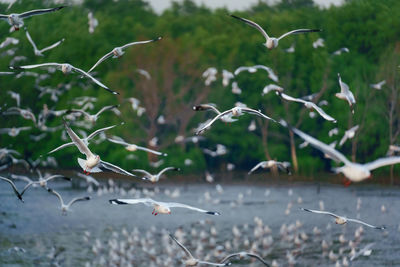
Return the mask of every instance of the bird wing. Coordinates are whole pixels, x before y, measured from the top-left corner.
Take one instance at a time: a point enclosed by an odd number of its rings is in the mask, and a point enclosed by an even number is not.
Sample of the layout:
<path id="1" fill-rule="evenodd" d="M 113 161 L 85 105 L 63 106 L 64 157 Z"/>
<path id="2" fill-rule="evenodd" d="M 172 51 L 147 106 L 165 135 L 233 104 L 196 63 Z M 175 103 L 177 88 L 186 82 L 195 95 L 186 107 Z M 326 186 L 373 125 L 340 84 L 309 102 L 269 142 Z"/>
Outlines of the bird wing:
<path id="1" fill-rule="evenodd" d="M 348 138 L 348 135 L 345 133 L 341 139 L 339 143 L 339 146 L 341 146 L 345 143 Z"/>
<path id="2" fill-rule="evenodd" d="M 96 117 L 98 116 L 105 111 L 110 110 L 114 108 L 116 108 L 120 106 L 118 105 L 113 105 L 109 106 L 105 106 L 98 111 L 95 115 Z"/>
<path id="3" fill-rule="evenodd" d="M 22 196 L 28 188 L 34 184 L 39 183 L 39 181 L 34 181 L 36 182 L 30 182 L 26 185 L 25 186 L 21 192 L 20 195 Z"/>
<path id="4" fill-rule="evenodd" d="M 117 166 L 107 162 L 100 160 L 100 168 L 102 167 L 110 171 L 114 171 L 113 172 L 129 176 L 135 177 L 137 176 Z"/>
<path id="5" fill-rule="evenodd" d="M 120 205 L 129 204 L 139 204 L 141 203 L 147 206 L 158 205 L 159 205 L 159 203 L 150 198 L 141 198 L 137 199 L 112 199 L 108 201 L 112 204 Z"/>
<path id="6" fill-rule="evenodd" d="M 400 163 L 400 157 L 387 157 L 383 158 L 380 158 L 372 162 L 364 164 L 365 167 L 370 171 L 387 165 L 391 165 Z"/>
<path id="7" fill-rule="evenodd" d="M 117 92 L 113 91 L 106 86 L 102 83 L 96 79 L 88 73 L 78 68 L 71 65 L 72 69 L 77 72 L 83 75 L 88 77 L 89 78 L 94 82 L 101 87 L 105 89 L 113 94 L 120 94 Z"/>
<path id="8" fill-rule="evenodd" d="M 246 251 L 247 256 L 255 258 L 262 262 L 264 265 L 269 266 L 270 266 L 262 257 L 256 254 L 251 253 L 247 253 Z"/>
<path id="9" fill-rule="evenodd" d="M 5 181 L 9 183 L 11 185 L 14 192 L 18 197 L 18 198 L 22 200 L 21 194 L 18 191 L 15 185 L 10 179 L 3 177 L 0 176 L 0 179 Z"/>
<path id="10" fill-rule="evenodd" d="M 249 69 L 249 67 L 243 66 L 239 67 L 234 71 L 234 74 L 235 76 L 239 74 L 240 72 L 245 71 L 248 69 Z"/>
<path id="11" fill-rule="evenodd" d="M 277 39 L 279 40 L 289 35 L 293 34 L 297 34 L 311 32 L 319 32 L 322 30 L 318 29 L 296 29 L 298 30 L 293 30 L 282 35 L 278 38 Z"/>
<path id="12" fill-rule="evenodd" d="M 313 107 L 325 120 L 334 122 L 335 123 L 338 121 L 326 113 L 323 109 L 316 104 L 312 102 L 309 102 Z"/>
<path id="13" fill-rule="evenodd" d="M 143 41 L 133 42 L 126 44 L 120 47 L 122 48 L 120 49 L 124 49 L 131 46 L 135 45 L 148 43 L 157 41 L 162 39 L 162 37 L 158 37 L 156 38 L 151 40 Z"/>
<path id="14" fill-rule="evenodd" d="M 357 223 L 362 224 L 368 227 L 378 229 L 383 230 L 386 228 L 383 226 L 375 226 L 364 222 L 356 219 L 350 219 L 346 218 L 347 220 L 348 221 Z"/>
<path id="15" fill-rule="evenodd" d="M 341 217 L 333 213 L 324 211 L 314 210 L 303 208 L 301 208 L 301 210 L 310 212 L 312 213 L 323 214 L 332 216 L 336 218 L 337 218 Z"/>
<path id="16" fill-rule="evenodd" d="M 249 108 L 243 107 L 242 106 L 241 110 L 247 113 L 256 115 L 272 121 L 276 122 L 275 120 L 267 116 L 259 111 Z"/>
<path id="17" fill-rule="evenodd" d="M 188 257 L 192 259 L 194 258 L 188 249 L 176 239 L 173 235 L 169 234 L 170 238 L 171 238 L 177 243 L 179 247 L 181 247 L 183 251 L 184 251 L 187 256 Z"/>
<path id="18" fill-rule="evenodd" d="M 12 66 L 9 68 L 14 69 L 31 69 L 41 67 L 55 67 L 59 69 L 62 67 L 62 64 L 58 63 L 43 63 L 41 64 L 26 65 L 22 66 Z"/>
<path id="19" fill-rule="evenodd" d="M 117 125 L 113 125 L 111 126 L 102 128 L 95 131 L 90 134 L 86 139 L 89 140 L 93 138 L 102 132 L 106 131 L 115 127 L 115 126 L 119 126 Z M 125 123 L 121 123 L 120 125 L 124 124 Z"/>
<path id="20" fill-rule="evenodd" d="M 164 173 L 167 171 L 171 170 L 178 171 L 181 169 L 174 167 L 167 167 L 165 168 L 158 173 L 157 176 L 159 177 Z"/>
<path id="21" fill-rule="evenodd" d="M 277 94 L 280 96 L 284 99 L 284 100 L 296 102 L 302 103 L 304 104 L 308 102 L 309 101 L 302 100 L 304 99 L 296 98 L 295 98 L 286 94 L 282 93 Z"/>
<path id="22" fill-rule="evenodd" d="M 55 190 L 49 188 L 48 191 L 49 192 L 57 196 L 60 201 L 62 206 L 64 205 L 63 199 L 62 198 L 60 194 L 56 191 L 53 191 Z"/>
<path id="23" fill-rule="evenodd" d="M 263 162 L 260 162 L 251 169 L 248 173 L 248 175 L 249 175 L 262 166 L 265 162 L 266 161 L 261 161 Z"/>
<path id="24" fill-rule="evenodd" d="M 107 140 L 114 143 L 119 144 L 126 146 L 130 145 L 129 143 L 125 142 L 122 138 L 118 137 L 120 139 L 116 140 L 118 139 L 108 138 L 107 139 Z"/>
<path id="25" fill-rule="evenodd" d="M 148 151 L 146 152 L 152 153 L 158 155 L 167 156 L 167 154 L 162 152 L 160 152 L 144 147 L 141 146 L 137 146 L 135 147 L 139 150 Z"/>
<path id="26" fill-rule="evenodd" d="M 0 19 L 7 20 L 8 20 L 8 15 L 0 14 Z"/>
<path id="27" fill-rule="evenodd" d="M 26 32 L 26 36 L 28 40 L 31 44 L 36 52 L 38 49 L 36 45 L 32 39 L 28 31 L 29 30 L 25 30 Z"/>
<path id="28" fill-rule="evenodd" d="M 91 199 L 91 198 L 87 196 L 85 197 L 77 197 L 72 199 L 67 205 L 69 207 L 76 202 L 81 201 L 86 201 Z"/>
<path id="29" fill-rule="evenodd" d="M 295 128 L 291 127 L 291 130 L 305 141 L 307 142 L 317 149 L 322 151 L 323 153 L 327 154 L 331 157 L 346 164 L 350 164 L 350 162 L 343 154 L 326 144 L 299 130 Z"/>
<path id="30" fill-rule="evenodd" d="M 72 146 L 75 144 L 72 142 L 68 143 L 67 143 L 60 146 L 47 153 L 48 154 L 50 154 L 62 149 L 66 147 Z"/>
<path id="31" fill-rule="evenodd" d="M 217 120 L 221 118 L 221 117 L 226 115 L 230 113 L 232 113 L 232 109 L 228 110 L 227 110 L 219 114 L 211 120 L 206 124 L 202 126 L 202 128 L 197 130 L 196 132 L 196 136 L 197 135 L 203 132 L 209 127 Z"/>
<path id="32" fill-rule="evenodd" d="M 145 170 L 141 169 L 133 169 L 132 172 L 139 172 L 144 174 L 150 177 L 153 175 L 151 174 Z"/>
<path id="33" fill-rule="evenodd" d="M 57 11 L 67 6 L 60 6 L 60 7 L 45 9 L 41 9 L 28 11 L 20 14 L 19 17 L 22 18 L 26 18 L 37 15 L 41 15 L 47 13 Z"/>
<path id="34" fill-rule="evenodd" d="M 268 35 L 263 28 L 256 23 L 252 21 L 242 18 L 238 17 L 234 15 L 230 15 L 234 18 L 240 20 L 249 25 L 255 28 L 260 32 L 262 33 L 262 35 L 266 38 L 264 39 L 269 39 L 269 36 Z"/>
<path id="35" fill-rule="evenodd" d="M 196 111 L 211 110 L 212 110 L 216 113 L 218 114 L 222 113 L 214 106 L 209 104 L 201 104 L 196 106 L 195 106 L 192 108 Z"/>
<path id="36" fill-rule="evenodd" d="M 71 178 L 66 177 L 63 175 L 52 175 L 50 176 L 45 179 L 46 181 L 47 182 L 56 178 L 62 178 L 67 180 L 71 180 Z"/>
<path id="37" fill-rule="evenodd" d="M 160 204 L 164 206 L 164 205 L 170 208 L 185 208 L 196 211 L 212 215 L 220 215 L 220 213 L 211 211 L 208 211 L 198 208 L 184 204 L 172 202 L 168 203 L 164 203 L 160 202 Z"/>
<path id="38" fill-rule="evenodd" d="M 113 56 L 113 51 L 110 51 L 110 52 L 106 54 L 102 57 L 91 67 L 87 73 L 90 73 L 94 69 L 101 63 L 110 57 Z"/>
<path id="39" fill-rule="evenodd" d="M 39 52 L 43 53 L 44 52 L 52 49 L 58 46 L 63 42 L 64 42 L 65 39 L 64 38 L 55 43 L 51 45 L 40 50 Z"/>
<path id="40" fill-rule="evenodd" d="M 226 264 L 222 263 L 215 263 L 204 261 L 202 261 L 198 260 L 198 264 L 203 264 L 217 266 L 227 266 L 231 264 L 229 263 L 224 263 Z"/>
<path id="41" fill-rule="evenodd" d="M 93 153 L 90 151 L 88 147 L 75 133 L 68 125 L 66 121 L 63 118 L 64 126 L 68 134 L 75 145 L 81 153 L 86 155 L 87 158 L 92 157 L 94 157 Z"/>

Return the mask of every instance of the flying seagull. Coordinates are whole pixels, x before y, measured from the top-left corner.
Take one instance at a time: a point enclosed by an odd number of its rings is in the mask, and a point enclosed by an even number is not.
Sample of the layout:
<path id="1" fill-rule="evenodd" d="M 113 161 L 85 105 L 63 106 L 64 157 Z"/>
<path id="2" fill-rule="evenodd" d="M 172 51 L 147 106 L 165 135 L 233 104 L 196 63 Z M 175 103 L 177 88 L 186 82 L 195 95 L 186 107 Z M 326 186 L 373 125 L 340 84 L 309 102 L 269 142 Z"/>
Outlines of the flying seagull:
<path id="1" fill-rule="evenodd" d="M 285 171 L 289 174 L 291 174 L 290 169 L 290 163 L 288 162 L 278 162 L 274 160 L 270 160 L 268 161 L 264 161 L 260 162 L 251 169 L 248 173 L 248 175 L 252 174 L 255 171 L 260 168 L 260 167 L 264 169 L 273 167 L 274 166 L 278 167 L 279 170 Z"/>
<path id="2" fill-rule="evenodd" d="M 8 21 L 9 25 L 13 26 L 15 30 L 19 30 L 24 24 L 23 18 L 24 19 L 32 16 L 39 15 L 40 15 L 52 12 L 57 11 L 65 7 L 66 6 L 60 6 L 60 7 L 45 9 L 41 9 L 28 11 L 20 14 L 13 13 L 8 15 L 0 14 L 0 19 L 2 19 Z"/>
<path id="3" fill-rule="evenodd" d="M 124 45 L 120 47 L 116 47 L 111 51 L 98 60 L 89 70 L 87 73 L 89 73 L 93 71 L 98 65 L 107 59 L 113 56 L 114 58 L 118 58 L 122 56 L 124 53 L 124 51 L 123 50 L 131 46 L 153 42 L 157 41 L 162 39 L 162 37 L 158 37 L 156 38 L 151 40 L 135 42 L 129 43 Z"/>
<path id="4" fill-rule="evenodd" d="M 110 89 L 105 85 L 93 77 L 88 73 L 76 67 L 75 67 L 68 63 L 41 63 L 43 64 L 39 64 L 20 66 L 10 66 L 11 69 L 31 69 L 41 67 L 52 67 L 62 71 L 65 74 L 72 72 L 76 72 L 81 74 L 82 75 L 87 77 L 93 81 L 95 83 L 106 90 L 112 93 L 113 94 L 120 94 L 117 92 L 113 91 Z"/>
<path id="5" fill-rule="evenodd" d="M 180 171 L 180 168 L 172 167 L 169 167 L 165 168 L 158 173 L 156 174 L 152 174 L 146 171 L 147 170 L 135 169 L 131 170 L 134 172 L 139 172 L 144 174 L 145 176 L 141 179 L 146 180 L 147 180 L 153 183 L 158 182 L 162 174 L 166 172 L 171 170 L 176 171 Z"/>
<path id="6" fill-rule="evenodd" d="M 86 161 L 78 157 L 78 162 L 81 167 L 85 173 L 89 174 L 92 172 L 96 173 L 97 172 L 101 172 L 105 170 L 110 171 L 129 176 L 136 176 L 119 167 L 107 162 L 101 160 L 99 155 L 94 155 L 87 146 L 84 141 L 82 141 L 68 125 L 63 119 L 65 128 L 69 136 L 75 145 L 81 153 L 86 155 Z"/>
<path id="7" fill-rule="evenodd" d="M 340 216 L 330 212 L 316 210 L 312 210 L 304 208 L 301 208 L 301 210 L 309 212 L 318 214 L 322 214 L 329 215 L 335 218 L 335 223 L 338 224 L 342 225 L 347 223 L 348 222 L 353 222 L 365 225 L 365 226 L 376 229 L 384 230 L 386 228 L 383 226 L 375 226 L 364 222 L 356 219 L 352 219 L 344 217 L 345 216 Z"/>
<path id="8" fill-rule="evenodd" d="M 131 152 L 138 150 L 146 151 L 147 152 L 158 155 L 167 156 L 167 154 L 165 153 L 156 151 L 145 147 L 139 146 L 135 144 L 131 144 L 126 142 L 121 138 L 117 136 L 113 136 L 112 138 L 107 138 L 107 140 L 113 143 L 119 144 L 125 146 L 125 149 Z"/>
<path id="9" fill-rule="evenodd" d="M 305 107 L 309 109 L 317 111 L 325 120 L 335 123 L 338 122 L 334 118 L 330 116 L 321 108 L 316 104 L 310 101 L 302 100 L 304 99 L 292 97 L 288 95 L 281 92 L 277 91 L 277 95 L 281 96 L 284 100 L 301 103 L 304 104 Z"/>
<path id="10" fill-rule="evenodd" d="M 339 98 L 339 99 L 346 100 L 348 103 L 350 107 L 352 113 L 354 114 L 354 106 L 356 103 L 356 101 L 353 94 L 349 89 L 348 85 L 342 81 L 340 74 L 338 73 L 339 84 L 341 89 L 340 93 L 336 93 L 335 96 Z"/>
<path id="11" fill-rule="evenodd" d="M 81 201 L 86 201 L 91 199 L 91 198 L 87 196 L 88 197 L 77 197 L 72 199 L 69 203 L 65 204 L 61 196 L 58 192 L 53 190 L 54 189 L 48 189 L 48 193 L 49 192 L 57 196 L 60 201 L 61 205 L 61 210 L 63 215 L 66 215 L 66 212 L 69 210 L 70 206 L 76 202 Z"/>
<path id="12" fill-rule="evenodd" d="M 199 104 L 201 105 L 193 106 L 193 110 L 198 111 L 212 110 L 213 111 L 218 115 L 222 113 L 213 105 L 211 104 Z M 226 123 L 229 123 L 237 121 L 237 119 L 233 119 L 232 116 L 232 114 L 228 114 L 225 116 L 220 117 L 220 120 Z"/>
<path id="13" fill-rule="evenodd" d="M 231 109 L 225 111 L 219 114 L 215 117 L 209 122 L 200 129 L 199 128 L 196 132 L 197 135 L 202 133 L 203 132 L 213 124 L 216 120 L 220 119 L 224 116 L 240 116 L 246 113 L 259 116 L 266 119 L 276 122 L 275 120 L 267 116 L 259 111 L 249 108 L 245 107 L 238 107 L 238 106 Z"/>
<path id="14" fill-rule="evenodd" d="M 214 263 L 203 261 L 200 260 L 193 257 L 193 256 L 187 248 L 176 239 L 173 235 L 169 234 L 170 238 L 175 241 L 180 248 L 184 251 L 187 257 L 187 260 L 184 261 L 185 266 L 196 266 L 199 264 L 203 264 L 217 266 L 228 266 L 232 264 L 230 262 L 223 264 L 225 263 Z"/>
<path id="15" fill-rule="evenodd" d="M 153 206 L 153 210 L 152 215 L 153 213 L 155 217 L 158 214 L 171 214 L 171 209 L 169 208 L 184 208 L 204 213 L 211 215 L 220 215 L 220 213 L 212 211 L 208 211 L 187 205 L 179 203 L 175 203 L 171 202 L 170 203 L 164 202 L 159 202 L 149 198 L 140 198 L 138 199 L 112 199 L 108 201 L 112 204 L 124 205 L 122 204 L 139 204 L 141 203 L 147 206 Z"/>
<path id="16" fill-rule="evenodd" d="M 251 257 L 256 259 L 258 260 L 266 266 L 270 266 L 262 257 L 256 254 L 248 252 L 245 252 L 241 251 L 243 252 L 234 253 L 227 256 L 220 262 L 223 263 L 227 261 L 232 258 L 237 257 L 239 257 L 239 259 L 242 259 L 247 256 L 247 257 Z"/>
<path id="17" fill-rule="evenodd" d="M 92 115 L 82 109 L 71 109 L 66 112 L 69 113 L 80 113 L 84 115 L 86 119 L 92 123 L 95 123 L 100 115 L 102 113 L 106 111 L 114 109 L 119 107 L 119 105 L 111 105 L 109 106 L 105 106 L 99 110 L 96 114 Z"/>
<path id="18" fill-rule="evenodd" d="M 248 66 L 250 67 L 242 66 L 240 67 L 235 70 L 234 75 L 238 75 L 239 73 L 243 71 L 247 71 L 251 73 L 255 73 L 258 69 L 262 69 L 266 71 L 267 71 L 268 75 L 269 78 L 275 82 L 277 82 L 279 81 L 278 77 L 271 68 L 268 67 L 263 65 L 257 65 L 253 66 Z"/>
<path id="19" fill-rule="evenodd" d="M 245 23 L 255 28 L 265 37 L 266 41 L 264 44 L 268 49 L 272 49 L 278 46 L 278 42 L 283 38 L 287 36 L 292 34 L 296 34 L 312 32 L 319 32 L 322 30 L 320 29 L 301 29 L 293 30 L 282 35 L 278 38 L 273 37 L 269 37 L 269 36 L 263 28 L 256 23 L 252 21 L 232 15 L 230 15 L 234 18 L 240 20 Z"/>
<path id="20" fill-rule="evenodd" d="M 51 45 L 40 50 L 37 47 L 35 43 L 32 39 L 27 29 L 25 27 L 26 36 L 28 40 L 31 44 L 34 50 L 34 54 L 37 56 L 44 56 L 43 53 L 56 47 L 60 45 L 65 40 L 64 38 L 57 42 Z"/>
<path id="21" fill-rule="evenodd" d="M 375 89 L 377 90 L 381 90 L 383 85 L 387 84 L 386 83 L 386 80 L 383 80 L 375 84 L 370 84 L 370 87 Z"/>
<path id="22" fill-rule="evenodd" d="M 291 130 L 305 141 L 317 149 L 321 151 L 335 161 L 344 163 L 344 166 L 332 169 L 335 173 L 343 173 L 347 178 L 353 182 L 359 182 L 371 177 L 371 171 L 377 168 L 383 167 L 383 166 L 396 164 L 400 163 L 400 157 L 390 157 L 380 158 L 376 160 L 369 163 L 362 164 L 349 161 L 344 155 L 330 146 L 301 131 L 293 127 L 290 127 Z M 283 125 L 285 123 L 280 123 Z"/>
<path id="23" fill-rule="evenodd" d="M 21 202 L 24 202 L 23 198 L 22 200 L 22 195 L 23 195 L 25 191 L 29 186 L 28 186 L 29 184 L 26 186 L 25 187 L 21 192 L 18 191 L 14 183 L 14 182 L 7 178 L 0 176 L 0 180 L 3 180 L 7 182 L 11 185 L 14 192 L 18 198 Z"/>
<path id="24" fill-rule="evenodd" d="M 351 139 L 355 136 L 355 132 L 358 130 L 359 126 L 360 125 L 357 125 L 353 127 L 348 130 L 345 131 L 345 133 L 339 143 L 339 146 L 341 146 L 348 140 L 346 139 Z"/>

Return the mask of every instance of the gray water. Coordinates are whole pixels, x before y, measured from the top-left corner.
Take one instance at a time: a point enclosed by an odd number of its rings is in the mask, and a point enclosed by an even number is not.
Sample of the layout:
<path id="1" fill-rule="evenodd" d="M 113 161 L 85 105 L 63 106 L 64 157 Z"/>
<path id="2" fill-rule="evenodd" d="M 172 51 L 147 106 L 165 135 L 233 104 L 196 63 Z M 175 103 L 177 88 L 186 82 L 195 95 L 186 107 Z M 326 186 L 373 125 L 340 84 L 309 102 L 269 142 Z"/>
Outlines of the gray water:
<path id="1" fill-rule="evenodd" d="M 128 194 L 122 197 L 120 191 L 98 195 L 95 190 L 89 194 L 84 186 L 80 189 L 72 189 L 68 182 L 53 182 L 48 185 L 59 192 L 67 203 L 73 197 L 90 195 L 92 199 L 86 202 L 77 202 L 64 217 L 61 212 L 58 199 L 42 188 L 30 188 L 24 196 L 25 203 L 21 203 L 13 193 L 8 183 L 0 181 L 0 266 L 83 266 L 87 264 L 92 266 L 111 265 L 107 249 L 97 254 L 93 252 L 93 245 L 97 238 L 105 249 L 112 238 L 120 241 L 126 239 L 120 232 L 126 229 L 130 234 L 136 226 L 142 236 L 151 235 L 152 243 L 160 257 L 166 253 L 161 240 L 166 231 L 173 233 L 180 227 L 187 235 L 184 243 L 193 251 L 196 247 L 195 238 L 190 238 L 190 230 L 195 229 L 209 233 L 211 226 L 217 228 L 216 245 L 206 246 L 209 239 L 202 241 L 207 248 L 204 254 L 215 252 L 217 245 L 224 246 L 225 242 L 233 242 L 232 226 L 237 226 L 242 232 L 243 236 L 238 239 L 240 250 L 250 250 L 242 242 L 246 237 L 251 242 L 257 241 L 253 233 L 255 225 L 254 217 L 258 217 L 272 229 L 273 244 L 267 248 L 259 246 L 257 250 L 269 264 L 275 259 L 281 266 L 288 266 L 287 251 L 295 251 L 296 266 L 335 266 L 336 262 L 329 259 L 323 252 L 321 246 L 322 240 L 326 240 L 335 254 L 341 253 L 339 260 L 341 264 L 343 256 L 349 258 L 350 248 L 347 242 L 342 244 L 337 240 L 342 233 L 346 240 L 354 240 L 354 233 L 360 225 L 352 223 L 341 226 L 334 224 L 331 217 L 311 214 L 300 210 L 299 207 L 319 209 L 319 201 L 323 201 L 326 210 L 353 218 L 357 217 L 375 225 L 384 225 L 388 228 L 384 231 L 365 227 L 357 248 L 361 248 L 371 242 L 375 242 L 372 253 L 368 258 L 362 256 L 351 262 L 349 266 L 400 266 L 399 220 L 400 190 L 376 185 L 355 185 L 348 187 L 329 185 L 321 185 L 319 193 L 315 184 L 291 184 L 270 186 L 222 185 L 224 192 L 219 194 L 213 185 L 200 185 L 196 184 L 181 186 L 161 185 L 147 186 L 150 195 L 154 200 L 180 202 L 206 209 L 220 212 L 222 216 L 213 216 L 182 209 L 173 209 L 171 215 L 151 216 L 152 208 L 142 205 L 110 205 L 108 199 L 134 197 Z M 299 246 L 290 241 L 285 240 L 280 233 L 281 224 L 295 224 L 296 220 L 302 224 L 292 234 L 305 232 L 309 238 Z M 144 243 L 133 245 L 134 266 L 158 266 L 159 262 L 142 251 Z M 173 191 L 178 188 L 181 195 L 177 198 L 168 197 L 163 191 L 168 190 Z M 245 260 L 233 262 L 239 266 L 245 266 L 251 262 Z M 321 235 L 314 235 L 312 229 L 316 226 L 322 231 Z M 177 254 L 173 260 L 175 266 L 179 266 L 180 260 Z M 146 197 L 141 191 L 137 189 L 135 197 Z M 360 211 L 356 210 L 358 197 L 362 202 Z M 17 188 L 22 188 L 26 183 L 17 181 Z M 289 203 L 293 203 L 288 214 L 285 214 Z M 208 201 L 205 197 L 205 191 L 212 196 Z M 217 261 L 221 258 L 211 256 L 210 261 Z M 243 200 L 238 202 L 238 194 L 243 194 Z M 131 186 L 125 183 L 125 191 L 129 190 Z M 263 266 L 255 261 L 251 266 Z M 386 207 L 386 212 L 381 211 L 382 204 Z M 227 253 L 238 252 L 232 248 Z M 25 251 L 17 251 L 14 247 L 20 248 Z M 171 242 L 178 253 L 179 249 Z M 199 258 L 205 255 L 198 255 L 192 251 Z"/>

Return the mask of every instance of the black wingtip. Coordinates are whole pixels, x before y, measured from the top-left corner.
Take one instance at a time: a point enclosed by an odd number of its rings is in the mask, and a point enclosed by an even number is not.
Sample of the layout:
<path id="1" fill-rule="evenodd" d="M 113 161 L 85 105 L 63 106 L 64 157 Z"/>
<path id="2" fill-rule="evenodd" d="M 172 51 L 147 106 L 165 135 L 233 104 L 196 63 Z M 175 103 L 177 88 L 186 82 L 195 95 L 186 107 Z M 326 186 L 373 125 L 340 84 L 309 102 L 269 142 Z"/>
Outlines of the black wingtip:
<path id="1" fill-rule="evenodd" d="M 178 168 L 174 168 L 174 171 L 180 171 L 182 169 Z"/>
<path id="2" fill-rule="evenodd" d="M 218 215 L 222 215 L 218 212 L 209 211 L 207 212 L 206 213 L 206 214 L 220 216 Z"/>
<path id="3" fill-rule="evenodd" d="M 158 41 L 164 38 L 161 36 L 158 37 L 152 40 L 155 42 L 156 41 Z"/>
<path id="4" fill-rule="evenodd" d="M 91 198 L 92 197 L 88 196 L 83 199 L 85 200 L 90 200 Z"/>
<path id="5" fill-rule="evenodd" d="M 54 191 L 50 188 L 48 188 L 47 191 L 51 193 Z"/>
<path id="6" fill-rule="evenodd" d="M 120 201 L 117 199 L 113 199 L 109 200 L 109 203 L 112 204 L 117 204 L 122 205 L 127 204 L 127 203 Z"/>

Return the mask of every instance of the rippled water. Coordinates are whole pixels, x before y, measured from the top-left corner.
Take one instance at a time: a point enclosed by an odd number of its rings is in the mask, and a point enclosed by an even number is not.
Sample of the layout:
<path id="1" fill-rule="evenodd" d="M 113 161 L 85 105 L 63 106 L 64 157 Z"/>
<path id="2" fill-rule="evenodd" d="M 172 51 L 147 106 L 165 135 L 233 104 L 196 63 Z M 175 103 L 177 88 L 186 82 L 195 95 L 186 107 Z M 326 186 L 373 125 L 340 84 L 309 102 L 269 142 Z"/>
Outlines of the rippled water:
<path id="1" fill-rule="evenodd" d="M 192 249 L 196 248 L 195 240 L 190 238 L 190 230 L 195 229 L 209 233 L 211 225 L 217 229 L 216 244 L 224 246 L 226 241 L 233 243 L 232 227 L 236 225 L 244 234 L 238 241 L 240 250 L 248 250 L 242 241 L 248 238 L 251 243 L 258 241 L 254 236 L 255 216 L 261 218 L 264 224 L 271 228 L 274 242 L 269 249 L 259 245 L 257 252 L 263 255 L 267 262 L 276 259 L 281 266 L 288 266 L 287 251 L 295 251 L 296 266 L 334 266 L 335 262 L 322 255 L 321 243 L 323 239 L 331 243 L 331 249 L 337 254 L 342 249 L 341 259 L 351 251 L 347 243 L 341 245 L 338 239 L 342 233 L 347 241 L 354 239 L 354 232 L 360 225 L 352 224 L 341 226 L 335 225 L 330 217 L 310 214 L 300 210 L 299 207 L 319 209 L 319 201 L 323 201 L 326 210 L 356 218 L 358 212 L 360 217 L 371 224 L 387 226 L 387 231 L 380 231 L 364 227 L 364 232 L 358 247 L 362 247 L 371 242 L 375 242 L 371 256 L 357 258 L 350 266 L 400 266 L 399 221 L 400 191 L 396 188 L 391 188 L 374 185 L 358 185 L 345 188 L 341 186 L 321 185 L 319 193 L 315 184 L 302 184 L 271 186 L 222 185 L 224 192 L 221 194 L 217 192 L 214 185 L 200 185 L 196 184 L 182 186 L 160 185 L 156 193 L 151 191 L 155 189 L 149 185 L 148 189 L 154 200 L 179 202 L 221 212 L 221 216 L 212 216 L 181 209 L 174 209 L 171 215 L 151 216 L 152 208 L 141 205 L 131 205 L 115 206 L 108 203 L 109 199 L 121 197 L 121 193 L 109 192 L 98 196 L 95 191 L 89 195 L 84 188 L 74 189 L 66 182 L 54 182 L 48 185 L 61 193 L 66 202 L 74 197 L 90 195 L 92 199 L 86 202 L 77 202 L 66 216 L 62 216 L 58 199 L 42 188 L 32 188 L 24 194 L 25 203 L 21 203 L 14 195 L 8 183 L 0 182 L 0 266 L 49 266 L 59 264 L 63 266 L 106 265 L 110 264 L 107 251 L 96 254 L 92 251 L 96 238 L 107 249 L 107 242 L 113 239 L 120 241 L 126 239 L 121 233 L 124 228 L 130 233 L 136 226 L 143 237 L 147 233 L 160 258 L 166 253 L 161 241 L 163 229 L 173 233 L 180 227 L 187 233 L 185 244 Z M 281 224 L 294 224 L 297 220 L 303 224 L 291 234 L 305 232 L 309 238 L 298 247 L 290 241 L 285 241 L 280 233 Z M 134 266 L 159 266 L 149 253 L 144 253 L 143 243 L 134 246 Z M 172 191 L 177 188 L 180 190 L 180 197 L 172 199 L 163 193 L 166 189 Z M 211 245 L 207 247 L 207 239 L 203 242 L 207 248 L 204 254 L 215 252 L 215 246 Z M 320 236 L 315 236 L 311 230 L 316 226 L 323 232 Z M 360 212 L 356 211 L 358 197 L 362 202 Z M 246 260 L 235 262 L 240 266 L 250 263 Z M 293 203 L 288 214 L 284 214 L 289 203 Z M 24 182 L 16 182 L 18 188 L 23 188 Z M 212 199 L 207 200 L 204 195 L 208 191 Z M 243 200 L 238 202 L 238 195 L 243 193 Z M 179 258 L 177 254 L 173 264 L 178 264 Z M 381 205 L 386 206 L 386 212 L 381 212 Z M 126 192 L 130 190 L 130 185 L 124 185 Z M 135 195 L 145 197 L 138 190 Z M 105 262 L 98 261 L 102 255 Z M 252 266 L 261 266 L 255 261 Z M 12 248 L 20 247 L 24 252 Z M 212 256 L 210 260 L 219 260 Z M 233 248 L 230 252 L 237 252 Z M 298 202 L 301 197 L 302 203 Z"/>

